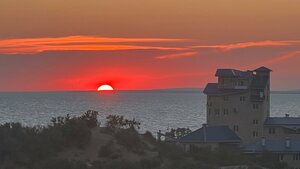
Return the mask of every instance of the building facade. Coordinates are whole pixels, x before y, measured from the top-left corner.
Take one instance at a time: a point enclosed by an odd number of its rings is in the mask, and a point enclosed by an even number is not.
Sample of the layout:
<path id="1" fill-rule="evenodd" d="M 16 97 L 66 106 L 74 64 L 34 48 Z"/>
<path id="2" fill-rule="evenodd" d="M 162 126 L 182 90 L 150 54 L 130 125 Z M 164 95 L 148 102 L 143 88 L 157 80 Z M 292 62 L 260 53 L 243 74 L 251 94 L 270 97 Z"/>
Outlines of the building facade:
<path id="1" fill-rule="evenodd" d="M 261 67 L 252 71 L 243 71 L 232 69 L 218 69 L 215 75 L 218 79 L 218 83 L 208 83 L 204 91 L 207 96 L 207 122 L 208 126 L 216 126 L 225 125 L 232 129 L 242 140 L 244 144 L 251 143 L 264 135 L 264 120 L 270 116 L 270 74 L 271 70 L 265 67 Z"/>

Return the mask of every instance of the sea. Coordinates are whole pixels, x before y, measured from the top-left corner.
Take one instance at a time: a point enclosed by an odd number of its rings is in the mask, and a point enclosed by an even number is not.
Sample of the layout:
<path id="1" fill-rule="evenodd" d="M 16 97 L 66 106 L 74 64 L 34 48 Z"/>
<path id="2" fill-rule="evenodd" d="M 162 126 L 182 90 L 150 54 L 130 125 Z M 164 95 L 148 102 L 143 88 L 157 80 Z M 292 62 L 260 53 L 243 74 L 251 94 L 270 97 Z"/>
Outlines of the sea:
<path id="1" fill-rule="evenodd" d="M 159 131 L 167 131 L 173 128 L 184 127 L 194 130 L 202 126 L 206 119 L 206 96 L 199 90 L 152 90 L 150 91 L 116 91 L 107 93 L 95 92 L 27 92 L 5 93 L 0 93 L 0 123 L 13 122 L 19 122 L 26 126 L 43 125 L 49 125 L 52 117 L 63 116 L 68 114 L 72 116 L 79 116 L 88 110 L 94 110 L 99 112 L 99 120 L 101 126 L 105 125 L 105 120 L 107 116 L 112 114 L 117 115 L 122 115 L 126 118 L 133 119 L 133 118 L 141 123 L 140 132 L 148 131 L 155 133 Z M 295 117 L 300 117 L 300 94 L 292 93 L 271 93 L 271 116 L 285 116 L 285 114 Z"/>

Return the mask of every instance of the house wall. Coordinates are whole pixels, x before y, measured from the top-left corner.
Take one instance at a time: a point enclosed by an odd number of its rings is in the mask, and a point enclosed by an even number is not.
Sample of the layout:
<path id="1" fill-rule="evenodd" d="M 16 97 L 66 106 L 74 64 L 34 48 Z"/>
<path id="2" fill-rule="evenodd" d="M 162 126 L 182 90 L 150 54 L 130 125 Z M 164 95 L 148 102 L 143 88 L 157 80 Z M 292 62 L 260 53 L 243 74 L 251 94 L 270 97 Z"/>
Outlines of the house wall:
<path id="1" fill-rule="evenodd" d="M 227 126 L 237 133 L 237 134 L 242 140 L 244 144 L 252 143 L 259 138 L 263 137 L 264 133 L 263 124 L 266 117 L 269 117 L 270 113 L 270 107 L 269 109 L 270 100 L 269 81 L 266 88 L 262 90 L 265 97 L 264 101 L 260 102 L 253 102 L 250 98 L 253 93 L 253 89 L 246 90 L 246 92 L 240 94 L 221 96 L 217 96 L 207 95 L 207 124 L 211 126 L 223 125 Z M 242 80 L 244 81 L 245 85 L 249 85 L 250 81 L 245 80 L 241 79 L 232 78 L 232 80 L 225 78 L 219 78 L 219 84 L 221 79 L 225 79 L 227 83 L 231 82 L 233 83 Z"/>
<path id="2" fill-rule="evenodd" d="M 219 77 L 218 80 L 218 87 L 220 88 L 227 89 L 231 89 L 236 87 L 236 86 L 240 87 L 238 86 L 243 86 L 245 87 L 250 85 L 249 79 L 234 78 L 226 77 Z"/>
<path id="3" fill-rule="evenodd" d="M 264 136 L 269 139 L 282 139 L 287 138 L 296 139 L 300 139 L 300 133 L 295 132 L 288 129 L 286 129 L 280 126 L 264 126 Z M 275 133 L 273 131 L 274 129 Z M 272 131 L 269 131 L 270 130 Z"/>
<path id="4" fill-rule="evenodd" d="M 263 136 L 263 130 L 264 114 L 261 112 L 264 112 L 264 107 L 263 103 L 254 103 L 258 105 L 258 109 L 253 109 L 253 104 L 250 100 L 250 96 L 248 92 L 243 94 L 226 96 L 209 96 L 207 110 L 207 124 L 212 126 L 223 125 L 227 126 L 237 133 L 238 136 L 242 139 L 243 143 L 249 143 Z M 245 101 L 240 101 L 241 97 L 245 97 Z"/>
<path id="5" fill-rule="evenodd" d="M 208 148 L 213 151 L 213 150 L 217 150 L 215 149 L 219 148 L 220 145 L 217 143 L 183 143 L 182 145 L 184 149 L 185 152 L 193 151 L 193 149 L 198 148 Z"/>
<path id="6" fill-rule="evenodd" d="M 289 169 L 300 169 L 300 158 L 300 154 L 292 153 L 287 153 L 285 154 L 281 154 L 283 158 L 281 159 L 280 160 L 280 161 L 285 162 L 288 164 Z M 297 155 L 299 158 L 296 158 Z"/>

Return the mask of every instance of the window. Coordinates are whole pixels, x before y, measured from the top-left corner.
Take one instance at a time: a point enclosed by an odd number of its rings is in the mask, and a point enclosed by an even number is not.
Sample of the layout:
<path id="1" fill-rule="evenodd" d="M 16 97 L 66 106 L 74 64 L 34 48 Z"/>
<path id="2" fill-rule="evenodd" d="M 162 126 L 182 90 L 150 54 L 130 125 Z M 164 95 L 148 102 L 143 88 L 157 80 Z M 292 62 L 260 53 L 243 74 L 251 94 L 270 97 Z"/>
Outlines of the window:
<path id="1" fill-rule="evenodd" d="M 238 112 L 236 108 L 234 108 L 233 111 L 236 115 Z"/>
<path id="2" fill-rule="evenodd" d="M 253 137 L 258 137 L 258 132 L 257 131 L 253 131 Z"/>
<path id="3" fill-rule="evenodd" d="M 259 108 L 258 104 L 253 104 L 253 109 L 257 110 Z"/>
<path id="4" fill-rule="evenodd" d="M 224 101 L 229 101 L 229 96 L 224 96 Z"/>
<path id="5" fill-rule="evenodd" d="M 239 131 L 239 126 L 238 125 L 234 125 L 233 128 L 234 131 L 237 132 Z"/>
<path id="6" fill-rule="evenodd" d="M 300 160 L 300 154 L 293 154 L 293 160 Z"/>
<path id="7" fill-rule="evenodd" d="M 264 93 L 262 92 L 259 93 L 261 99 L 262 98 L 264 97 Z"/>
<path id="8" fill-rule="evenodd" d="M 212 102 L 207 102 L 207 106 L 209 107 L 212 107 Z"/>
<path id="9" fill-rule="evenodd" d="M 258 124 L 258 120 L 253 120 L 253 124 L 256 125 Z"/>
<path id="10" fill-rule="evenodd" d="M 279 161 L 283 161 L 284 159 L 284 154 L 280 154 L 278 155 L 279 157 Z"/>
<path id="11" fill-rule="evenodd" d="M 240 84 L 242 86 L 244 86 L 244 81 L 241 81 Z"/>
<path id="12" fill-rule="evenodd" d="M 209 117 L 211 114 L 211 109 L 209 107 L 208 112 Z"/>
<path id="13" fill-rule="evenodd" d="M 243 103 L 246 99 L 246 97 L 244 96 L 240 96 L 240 101 L 243 101 Z"/>
<path id="14" fill-rule="evenodd" d="M 215 109 L 214 112 L 217 117 L 218 115 L 219 117 L 220 113 L 219 109 Z"/>
<path id="15" fill-rule="evenodd" d="M 275 134 L 276 133 L 275 128 L 269 128 L 269 134 Z"/>
<path id="16" fill-rule="evenodd" d="M 223 109 L 223 112 L 224 116 L 228 116 L 229 114 L 229 110 L 227 109 Z"/>

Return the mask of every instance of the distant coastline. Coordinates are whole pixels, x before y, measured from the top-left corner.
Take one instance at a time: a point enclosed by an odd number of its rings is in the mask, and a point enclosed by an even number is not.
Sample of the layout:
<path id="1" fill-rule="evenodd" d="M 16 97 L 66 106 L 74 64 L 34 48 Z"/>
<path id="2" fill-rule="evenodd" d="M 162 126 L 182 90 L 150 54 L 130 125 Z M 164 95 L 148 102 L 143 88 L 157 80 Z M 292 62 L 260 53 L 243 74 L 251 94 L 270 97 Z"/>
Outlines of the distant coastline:
<path id="1" fill-rule="evenodd" d="M 204 89 L 202 88 L 167 88 L 163 89 L 144 89 L 134 90 L 117 90 L 114 92 L 203 92 Z M 0 91 L 0 95 L 2 93 L 55 93 L 72 92 L 96 92 L 98 91 L 90 90 L 59 90 L 57 91 Z M 282 91 L 278 90 L 275 90 L 271 91 L 271 94 L 300 94 L 300 90 L 284 90 Z"/>

